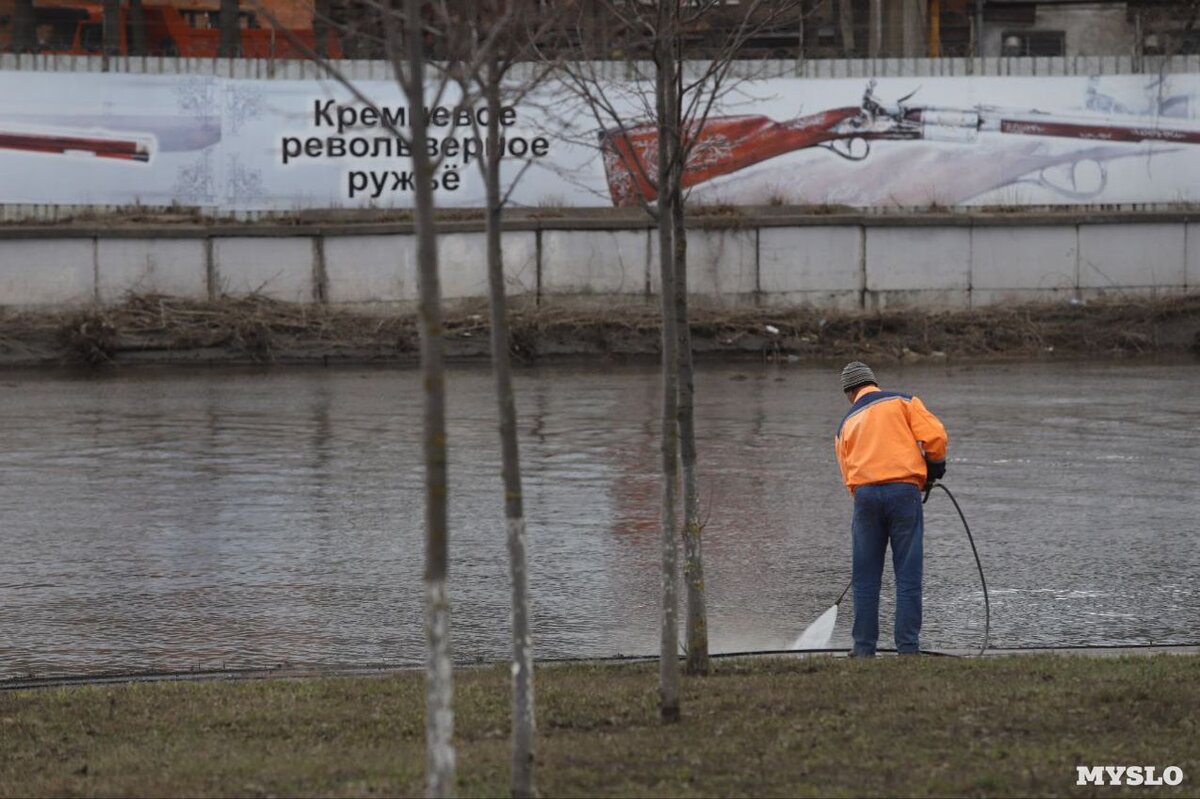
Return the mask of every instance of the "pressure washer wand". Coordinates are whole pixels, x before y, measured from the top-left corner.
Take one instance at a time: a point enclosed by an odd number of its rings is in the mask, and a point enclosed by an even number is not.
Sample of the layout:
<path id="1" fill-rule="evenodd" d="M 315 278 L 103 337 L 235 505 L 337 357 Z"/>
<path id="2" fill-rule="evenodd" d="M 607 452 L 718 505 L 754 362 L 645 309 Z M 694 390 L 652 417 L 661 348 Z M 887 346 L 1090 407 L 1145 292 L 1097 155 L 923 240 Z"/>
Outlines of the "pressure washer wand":
<path id="1" fill-rule="evenodd" d="M 841 594 L 836 602 L 835 601 L 834 607 L 838 607 L 842 602 L 852 586 L 852 579 L 848 583 L 846 587 Z"/>

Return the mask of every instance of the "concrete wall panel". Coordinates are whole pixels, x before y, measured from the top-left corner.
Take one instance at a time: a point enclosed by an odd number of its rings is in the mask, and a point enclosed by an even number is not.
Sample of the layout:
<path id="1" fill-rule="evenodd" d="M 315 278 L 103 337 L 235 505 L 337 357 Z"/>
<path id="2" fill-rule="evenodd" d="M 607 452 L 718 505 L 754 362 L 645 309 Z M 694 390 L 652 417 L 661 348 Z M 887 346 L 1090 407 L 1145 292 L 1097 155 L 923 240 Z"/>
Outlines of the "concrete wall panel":
<path id="1" fill-rule="evenodd" d="M 204 239 L 100 239 L 97 244 L 98 282 L 99 299 L 103 303 L 117 303 L 128 293 L 156 293 L 194 299 L 208 299 L 207 257 Z"/>
<path id="2" fill-rule="evenodd" d="M 868 310 L 876 310 L 910 308 L 941 309 L 960 309 L 970 307 L 971 295 L 967 289 L 962 289 L 894 290 L 883 290 L 867 291 L 863 299 L 864 307 Z"/>
<path id="3" fill-rule="evenodd" d="M 800 292 L 858 292 L 863 288 L 862 243 L 862 229 L 857 226 L 816 226 L 792 228 L 762 228 L 759 233 L 759 289 L 766 295 Z"/>
<path id="4" fill-rule="evenodd" d="M 62 240 L 46 239 L 17 239 L 0 241 L 0 306 L 22 307 L 55 306 L 73 307 L 93 303 L 95 299 L 95 255 L 94 242 L 91 238 Z"/>
<path id="5" fill-rule="evenodd" d="M 694 229 L 687 232 L 688 284 L 690 294 L 713 299 L 720 298 L 732 301 L 754 293 L 757 289 L 756 259 L 757 231 L 752 229 L 734 230 L 708 230 Z M 651 291 L 657 296 L 661 283 L 661 276 L 655 259 L 655 267 L 650 272 Z M 658 240 L 653 235 L 650 243 L 655 246 Z"/>
<path id="6" fill-rule="evenodd" d="M 486 261 L 486 233 L 450 233 L 439 238 L 439 259 L 443 298 L 450 299 L 487 298 L 489 292 Z M 532 232 L 511 232 L 503 235 L 501 241 L 507 294 L 513 297 L 537 292 L 537 251 L 536 234 Z"/>
<path id="7" fill-rule="evenodd" d="M 1060 289 L 975 289 L 970 293 L 971 307 L 984 307 L 998 305 L 1013 305 L 1033 303 L 1054 303 L 1067 302 L 1078 297 L 1078 292 L 1073 286 Z"/>
<path id="8" fill-rule="evenodd" d="M 642 295 L 646 294 L 651 267 L 657 269 L 657 257 L 651 245 L 649 231 L 584 231 L 556 230 L 542 232 L 542 294 L 589 294 Z"/>
<path id="9" fill-rule="evenodd" d="M 894 291 L 967 289 L 970 285 L 970 264 L 971 244 L 970 229 L 965 227 L 880 227 L 866 229 L 866 288 L 870 291 Z"/>
<path id="10" fill-rule="evenodd" d="M 1186 286 L 1189 291 L 1200 290 L 1200 223 L 1188 223 L 1186 227 Z"/>
<path id="11" fill-rule="evenodd" d="M 368 235 L 364 236 L 331 236 L 324 239 L 325 270 L 327 277 L 327 300 L 332 303 L 390 303 L 417 300 L 417 290 L 415 260 L 416 238 L 411 235 Z"/>
<path id="12" fill-rule="evenodd" d="M 1024 289 L 1051 290 L 1074 289 L 1077 284 L 1077 234 L 1073 225 L 1047 226 L 979 227 L 972 230 L 971 286 L 975 290 L 1005 290 Z"/>
<path id="13" fill-rule="evenodd" d="M 1185 289 L 1181 286 L 1163 286 L 1111 287 L 1105 288 L 1083 288 L 1079 290 L 1078 295 L 1081 300 L 1109 299 L 1124 300 L 1137 297 L 1156 298 L 1184 293 Z"/>
<path id="14" fill-rule="evenodd" d="M 862 292 L 858 290 L 849 291 L 801 291 L 779 292 L 762 295 L 760 300 L 763 305 L 776 307 L 803 306 L 851 311 L 860 309 L 862 300 Z"/>
<path id="15" fill-rule="evenodd" d="M 1082 289 L 1111 289 L 1140 286 L 1175 287 L 1185 285 L 1185 227 L 1177 224 L 1124 224 L 1120 225 L 1081 225 L 1079 229 L 1080 251 L 1079 284 Z"/>
<path id="16" fill-rule="evenodd" d="M 278 300 L 292 302 L 308 302 L 313 300 L 313 250 L 312 239 L 308 237 L 232 237 L 213 239 L 213 256 L 217 281 L 218 293 L 239 296 L 255 294 Z"/>

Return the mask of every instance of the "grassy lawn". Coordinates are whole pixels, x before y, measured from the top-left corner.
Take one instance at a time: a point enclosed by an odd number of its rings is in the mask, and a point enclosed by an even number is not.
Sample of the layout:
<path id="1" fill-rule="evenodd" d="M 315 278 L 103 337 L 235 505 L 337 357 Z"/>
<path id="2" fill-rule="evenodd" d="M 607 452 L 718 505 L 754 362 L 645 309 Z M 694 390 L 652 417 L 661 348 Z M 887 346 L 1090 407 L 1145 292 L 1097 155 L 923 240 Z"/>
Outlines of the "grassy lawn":
<path id="1" fill-rule="evenodd" d="M 1097 658 L 1040 655 L 972 660 L 930 657 L 863 662 L 818 657 L 717 661 L 713 676 L 684 680 L 682 724 L 663 727 L 657 720 L 655 664 L 545 666 L 537 672 L 539 790 L 545 796 L 861 796 L 1200 795 L 1200 660 L 1189 656 Z M 57 795 L 420 795 L 423 791 L 423 674 L 396 676 L 195 683 L 167 683 L 0 692 L 0 796 Z M 507 794 L 509 677 L 506 666 L 461 671 L 455 678 L 459 790 L 464 797 Z M 1077 787 L 1075 765 L 1179 765 L 1186 777 L 1179 787 Z"/>

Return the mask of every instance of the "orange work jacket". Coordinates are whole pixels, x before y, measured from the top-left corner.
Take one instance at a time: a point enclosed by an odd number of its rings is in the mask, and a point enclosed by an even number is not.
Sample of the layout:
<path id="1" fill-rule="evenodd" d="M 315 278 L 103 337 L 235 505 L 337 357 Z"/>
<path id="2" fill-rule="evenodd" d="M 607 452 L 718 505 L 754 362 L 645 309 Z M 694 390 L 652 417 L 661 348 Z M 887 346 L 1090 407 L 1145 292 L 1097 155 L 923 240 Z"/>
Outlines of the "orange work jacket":
<path id="1" fill-rule="evenodd" d="M 854 403 L 842 422 L 835 437 L 835 449 L 843 480 L 852 495 L 860 485 L 906 482 L 923 488 L 927 477 L 926 457 L 931 461 L 945 461 L 948 439 L 944 426 L 923 404 L 919 398 L 902 393 L 881 391 L 877 386 L 866 386 L 856 394 Z"/>

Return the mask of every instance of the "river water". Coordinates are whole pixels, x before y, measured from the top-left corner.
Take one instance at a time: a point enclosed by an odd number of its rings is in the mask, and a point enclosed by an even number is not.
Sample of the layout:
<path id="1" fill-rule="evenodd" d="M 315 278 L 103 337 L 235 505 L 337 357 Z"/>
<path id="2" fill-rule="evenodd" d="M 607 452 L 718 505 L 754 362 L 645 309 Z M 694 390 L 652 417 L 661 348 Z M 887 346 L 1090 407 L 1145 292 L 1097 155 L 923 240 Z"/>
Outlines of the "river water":
<path id="1" fill-rule="evenodd" d="M 0 676 L 228 667 L 411 664 L 423 661 L 421 382 L 414 369 L 126 369 L 98 374 L 6 372 L 0 380 Z M 1200 363 L 1011 363 L 880 368 L 885 387 L 916 392 L 946 423 L 952 439 L 947 479 L 973 527 L 992 595 L 992 643 L 999 646 L 1178 643 L 1200 640 L 1200 399 Z M 849 579 L 849 501 L 831 452 L 833 431 L 847 407 L 837 387 L 837 366 L 701 364 L 697 385 L 709 614 L 714 652 L 783 648 L 836 599 Z M 608 367 L 544 367 L 520 372 L 517 383 L 528 517 L 536 653 L 543 658 L 656 653 L 659 573 L 657 449 L 658 374 L 652 364 Z M 460 661 L 503 659 L 509 653 L 507 568 L 491 378 L 486 366 L 455 367 L 450 376 L 452 642 Z M 984 619 L 982 596 L 969 545 L 949 501 L 938 491 L 927 506 L 924 647 L 967 648 L 980 645 Z M 881 646 L 891 646 L 890 566 L 885 571 Z M 835 632 L 834 645 L 848 645 L 849 602 Z"/>

